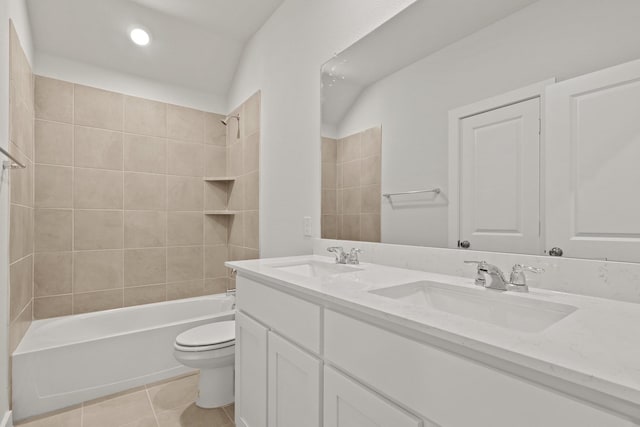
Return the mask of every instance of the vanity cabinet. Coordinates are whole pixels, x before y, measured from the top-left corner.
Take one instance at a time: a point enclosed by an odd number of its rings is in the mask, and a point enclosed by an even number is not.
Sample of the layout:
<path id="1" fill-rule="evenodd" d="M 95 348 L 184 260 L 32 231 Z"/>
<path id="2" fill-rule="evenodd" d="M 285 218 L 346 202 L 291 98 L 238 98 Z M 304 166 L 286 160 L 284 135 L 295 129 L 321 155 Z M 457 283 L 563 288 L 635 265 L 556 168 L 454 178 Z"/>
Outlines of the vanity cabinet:
<path id="1" fill-rule="evenodd" d="M 324 338 L 324 361 L 335 365 L 357 380 L 385 393 L 390 398 L 437 425 L 451 427 L 485 426 L 490 427 L 567 427 L 571 426 L 590 427 L 632 427 L 631 422 L 560 393 L 431 345 L 408 338 L 397 332 L 391 331 L 328 309 L 325 312 Z"/>
<path id="2" fill-rule="evenodd" d="M 235 412 L 236 424 L 240 427 L 320 427 L 322 362 L 318 355 L 320 348 L 320 306 L 273 289 L 239 276 L 236 283 L 237 291 L 236 342 L 236 403 Z"/>
<path id="3" fill-rule="evenodd" d="M 236 422 L 239 427 L 501 427 L 632 427 L 637 425 L 623 416 L 501 369 L 497 361 L 490 366 L 471 358 L 465 353 L 433 345 L 429 338 L 381 319 L 367 316 L 268 282 L 261 283 L 239 275 L 237 281 L 236 398 Z"/>

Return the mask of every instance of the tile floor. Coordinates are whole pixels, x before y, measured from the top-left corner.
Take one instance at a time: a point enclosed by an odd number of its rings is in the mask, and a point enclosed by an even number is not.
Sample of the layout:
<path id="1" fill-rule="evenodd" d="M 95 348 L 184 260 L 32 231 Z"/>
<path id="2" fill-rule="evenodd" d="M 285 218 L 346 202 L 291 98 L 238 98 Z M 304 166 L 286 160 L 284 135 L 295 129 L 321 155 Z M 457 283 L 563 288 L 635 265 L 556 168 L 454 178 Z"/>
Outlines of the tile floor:
<path id="1" fill-rule="evenodd" d="M 92 401 L 43 417 L 16 424 L 16 427 L 234 427 L 234 405 L 216 409 L 200 409 L 194 403 L 197 392 L 198 375 L 196 374 L 138 388 L 112 396 Z"/>

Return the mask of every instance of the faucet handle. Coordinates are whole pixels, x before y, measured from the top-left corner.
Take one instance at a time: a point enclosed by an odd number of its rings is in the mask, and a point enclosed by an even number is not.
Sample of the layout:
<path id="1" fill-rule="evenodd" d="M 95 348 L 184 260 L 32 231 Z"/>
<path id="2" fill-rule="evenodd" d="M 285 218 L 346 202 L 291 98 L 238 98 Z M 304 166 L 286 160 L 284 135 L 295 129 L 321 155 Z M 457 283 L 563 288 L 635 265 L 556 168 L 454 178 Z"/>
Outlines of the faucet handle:
<path id="1" fill-rule="evenodd" d="M 347 263 L 350 264 L 358 265 L 359 263 L 358 254 L 363 253 L 363 250 L 358 248 L 352 248 L 349 253 L 348 260 L 347 258 Z"/>
<path id="2" fill-rule="evenodd" d="M 336 263 L 342 263 L 346 256 L 345 252 L 343 247 L 335 246 L 327 248 L 327 251 L 332 253 L 334 254 L 336 259 Z"/>
<path id="3" fill-rule="evenodd" d="M 525 272 L 530 272 L 539 274 L 544 272 L 544 269 L 520 264 L 515 264 L 512 269 L 510 277 L 509 286 L 510 290 L 522 292 L 528 292 L 528 288 L 527 283 L 526 276 Z"/>

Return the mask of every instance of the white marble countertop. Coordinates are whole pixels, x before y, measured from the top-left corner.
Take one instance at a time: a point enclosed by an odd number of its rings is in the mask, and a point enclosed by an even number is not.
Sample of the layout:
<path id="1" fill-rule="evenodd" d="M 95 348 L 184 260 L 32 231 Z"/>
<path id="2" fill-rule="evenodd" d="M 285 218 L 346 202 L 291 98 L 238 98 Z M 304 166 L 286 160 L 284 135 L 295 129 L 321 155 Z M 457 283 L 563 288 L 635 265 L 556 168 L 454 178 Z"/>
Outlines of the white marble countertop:
<path id="1" fill-rule="evenodd" d="M 332 263 L 334 258 L 312 255 L 304 256 L 228 262 L 227 266 L 250 278 L 265 279 L 272 283 L 308 296 L 391 322 L 395 325 L 450 342 L 471 351 L 507 362 L 511 365 L 547 375 L 564 383 L 611 397 L 614 402 L 597 402 L 606 407 L 628 406 L 622 412 L 631 412 L 635 418 L 640 414 L 640 305 L 604 299 L 530 288 L 530 293 L 507 292 L 515 297 L 549 301 L 573 306 L 578 309 L 558 322 L 539 332 L 521 332 L 435 310 L 431 310 L 374 294 L 369 291 L 422 280 L 433 281 L 471 288 L 485 292 L 499 292 L 479 288 L 473 284 L 473 279 L 363 263 L 358 271 L 322 277 L 306 277 L 280 270 L 273 267 L 310 261 Z"/>

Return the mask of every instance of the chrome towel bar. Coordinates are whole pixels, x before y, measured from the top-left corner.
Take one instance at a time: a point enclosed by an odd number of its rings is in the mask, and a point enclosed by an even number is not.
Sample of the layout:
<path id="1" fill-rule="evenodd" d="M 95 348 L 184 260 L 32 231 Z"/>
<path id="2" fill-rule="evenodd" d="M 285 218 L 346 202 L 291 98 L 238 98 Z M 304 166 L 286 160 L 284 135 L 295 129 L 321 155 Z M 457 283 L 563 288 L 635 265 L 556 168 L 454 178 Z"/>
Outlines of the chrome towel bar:
<path id="1" fill-rule="evenodd" d="M 402 195 L 406 195 L 424 193 L 431 193 L 440 194 L 441 190 L 440 188 L 435 188 L 433 189 L 417 190 L 401 192 L 393 193 L 386 193 L 382 194 L 382 196 L 389 199 L 393 196 Z"/>
<path id="2" fill-rule="evenodd" d="M 4 148 L 0 147 L 0 152 L 9 158 L 12 161 L 5 161 L 2 163 L 3 169 L 7 169 L 26 168 L 26 165 L 17 160 L 17 159 L 6 150 Z"/>

